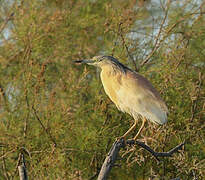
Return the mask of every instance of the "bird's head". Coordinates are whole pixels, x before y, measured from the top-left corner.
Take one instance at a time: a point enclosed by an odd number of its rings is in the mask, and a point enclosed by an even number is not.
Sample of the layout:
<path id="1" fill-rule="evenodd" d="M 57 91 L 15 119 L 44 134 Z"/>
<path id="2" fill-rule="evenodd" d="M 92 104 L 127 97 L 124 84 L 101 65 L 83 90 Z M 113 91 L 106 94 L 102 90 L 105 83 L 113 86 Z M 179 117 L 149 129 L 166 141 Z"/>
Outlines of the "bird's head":
<path id="1" fill-rule="evenodd" d="M 79 60 L 73 62 L 77 63 L 81 63 L 79 64 L 85 63 L 89 65 L 97 66 L 98 67 L 102 67 L 103 65 L 107 65 L 115 63 L 119 64 L 117 63 L 119 63 L 118 60 L 111 56 L 105 56 L 101 55 L 99 56 L 95 56 L 91 59 Z"/>

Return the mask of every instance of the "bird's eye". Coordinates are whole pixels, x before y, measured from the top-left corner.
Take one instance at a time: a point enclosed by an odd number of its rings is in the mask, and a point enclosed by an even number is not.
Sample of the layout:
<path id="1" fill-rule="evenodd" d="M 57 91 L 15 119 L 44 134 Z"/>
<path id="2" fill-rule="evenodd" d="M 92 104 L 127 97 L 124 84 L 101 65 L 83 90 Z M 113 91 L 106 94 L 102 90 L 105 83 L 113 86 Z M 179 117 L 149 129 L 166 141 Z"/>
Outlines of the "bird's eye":
<path id="1" fill-rule="evenodd" d="M 104 58 L 105 57 L 100 57 L 102 58 L 99 58 L 98 62 L 99 60 L 99 62 L 103 60 Z"/>

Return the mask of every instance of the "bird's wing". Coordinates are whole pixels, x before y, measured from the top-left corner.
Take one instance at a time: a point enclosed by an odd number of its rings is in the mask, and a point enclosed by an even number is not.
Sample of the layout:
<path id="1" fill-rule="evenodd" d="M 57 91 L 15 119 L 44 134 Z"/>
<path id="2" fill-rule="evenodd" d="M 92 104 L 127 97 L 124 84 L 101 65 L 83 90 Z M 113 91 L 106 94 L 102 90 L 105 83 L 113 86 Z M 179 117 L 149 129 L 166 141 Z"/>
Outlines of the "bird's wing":
<path id="1" fill-rule="evenodd" d="M 135 118 L 136 118 L 140 115 L 156 123 L 162 124 L 166 122 L 167 120 L 167 108 L 165 104 L 160 97 L 159 94 L 148 80 L 142 76 L 134 72 L 130 71 L 129 71 L 125 74 L 121 76 L 121 82 L 120 80 L 121 86 L 116 92 L 119 101 L 118 106 L 119 109 L 130 114 Z"/>

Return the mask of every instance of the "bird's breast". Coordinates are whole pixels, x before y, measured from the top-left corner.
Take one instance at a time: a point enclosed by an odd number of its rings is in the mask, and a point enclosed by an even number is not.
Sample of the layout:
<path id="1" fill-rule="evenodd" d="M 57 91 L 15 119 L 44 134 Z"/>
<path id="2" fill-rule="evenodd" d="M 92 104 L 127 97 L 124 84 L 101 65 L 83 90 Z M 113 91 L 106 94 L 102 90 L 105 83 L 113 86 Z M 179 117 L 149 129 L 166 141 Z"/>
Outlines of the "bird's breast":
<path id="1" fill-rule="evenodd" d="M 121 82 L 121 77 L 120 73 L 117 73 L 112 71 L 106 70 L 102 70 L 101 73 L 101 79 L 104 89 L 106 93 L 109 97 L 116 105 L 118 108 L 119 104 L 118 106 L 119 102 L 119 99 L 117 95 L 117 92 L 120 88 Z"/>

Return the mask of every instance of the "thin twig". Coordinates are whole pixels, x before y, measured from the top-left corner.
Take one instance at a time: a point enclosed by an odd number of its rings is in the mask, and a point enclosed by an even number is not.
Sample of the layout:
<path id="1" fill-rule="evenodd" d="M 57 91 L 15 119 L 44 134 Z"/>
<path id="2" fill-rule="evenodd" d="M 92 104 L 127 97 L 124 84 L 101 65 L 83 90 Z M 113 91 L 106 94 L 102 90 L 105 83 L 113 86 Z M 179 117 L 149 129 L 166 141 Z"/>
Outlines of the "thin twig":
<path id="1" fill-rule="evenodd" d="M 160 36 L 162 32 L 163 28 L 164 25 L 167 18 L 169 8 L 169 4 L 170 2 L 169 0 L 167 6 L 164 17 L 161 23 L 159 31 L 156 37 L 155 44 L 154 42 L 154 47 L 152 51 L 140 65 L 141 66 L 142 66 L 148 62 L 149 60 L 160 46 L 161 42 L 165 39 L 163 37 L 160 41 Z"/>
<path id="2" fill-rule="evenodd" d="M 28 98 L 27 93 L 27 89 L 26 92 L 26 98 L 25 96 L 26 100 L 26 103 L 28 111 L 24 122 L 24 129 L 23 127 L 24 138 L 26 138 L 27 131 L 28 125 L 28 121 L 30 113 L 30 107 Z"/>
<path id="3" fill-rule="evenodd" d="M 1 156 L 0 155 L 0 159 L 2 159 L 6 157 L 7 155 L 16 151 L 16 148 L 12 150 L 5 153 Z"/>
<path id="4" fill-rule="evenodd" d="M 8 23 L 12 18 L 14 15 L 13 11 L 5 20 L 3 24 L 1 25 L 0 29 L 0 33 L 2 33 L 2 32 Z"/>
<path id="5" fill-rule="evenodd" d="M 125 40 L 123 36 L 122 28 L 121 27 L 122 23 L 119 23 L 119 32 L 118 32 L 122 40 L 123 45 L 125 48 L 129 57 L 132 61 L 133 65 L 134 63 L 135 71 L 138 72 L 138 70 L 135 60 L 134 60 L 132 55 L 130 54 L 129 49 L 126 43 L 125 44 Z"/>
<path id="6" fill-rule="evenodd" d="M 19 164 L 20 164 L 21 157 L 20 154 L 19 154 L 16 166 L 15 165 L 15 170 L 13 174 L 12 172 L 11 179 L 13 179 L 17 172 Z"/>
<path id="7" fill-rule="evenodd" d="M 50 133 L 45 127 L 38 116 L 36 109 L 35 109 L 33 105 L 32 108 L 34 112 L 34 114 L 36 118 L 40 124 L 43 129 L 49 137 L 52 142 L 53 142 L 55 148 L 57 145 L 54 139 Z"/>
<path id="8" fill-rule="evenodd" d="M 152 51 L 141 63 L 140 66 L 141 67 L 146 64 L 158 49 L 163 41 L 167 38 L 170 32 L 180 23 L 185 20 L 186 17 L 189 16 L 197 14 L 204 14 L 204 12 L 201 13 L 196 11 L 200 10 L 200 8 L 195 10 L 194 12 L 189 14 L 184 17 L 181 18 L 168 29 L 165 33 L 166 33 L 161 39 L 160 41 L 160 37 L 162 30 L 163 27 L 168 14 L 168 8 L 171 1 L 168 1 L 168 3 L 165 13 L 165 15 L 160 26 L 160 29 L 156 38 L 156 39 L 153 50 Z M 204 3 L 202 3 L 200 7 L 202 7 Z"/>
<path id="9" fill-rule="evenodd" d="M 6 179 L 7 180 L 9 180 L 9 177 L 6 166 L 5 158 L 3 157 L 2 159 L 3 163 L 3 167 L 4 175 Z M 2 152 L 4 152 L 3 149 Z"/>

